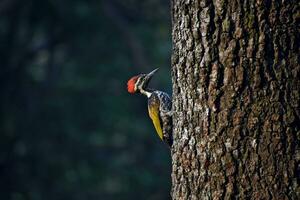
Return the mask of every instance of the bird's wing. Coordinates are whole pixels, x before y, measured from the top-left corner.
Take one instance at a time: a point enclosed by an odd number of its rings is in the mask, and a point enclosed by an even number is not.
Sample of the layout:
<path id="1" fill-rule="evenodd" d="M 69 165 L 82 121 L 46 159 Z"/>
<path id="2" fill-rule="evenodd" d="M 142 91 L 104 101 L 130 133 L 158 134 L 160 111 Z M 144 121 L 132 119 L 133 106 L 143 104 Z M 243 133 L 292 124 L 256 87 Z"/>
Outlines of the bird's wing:
<path id="1" fill-rule="evenodd" d="M 153 123 L 158 135 L 159 135 L 160 139 L 163 140 L 163 132 L 161 126 L 161 121 L 159 113 L 160 104 L 158 99 L 159 98 L 155 97 L 154 96 L 155 100 L 148 104 L 148 109 L 150 118 L 152 119 Z"/>

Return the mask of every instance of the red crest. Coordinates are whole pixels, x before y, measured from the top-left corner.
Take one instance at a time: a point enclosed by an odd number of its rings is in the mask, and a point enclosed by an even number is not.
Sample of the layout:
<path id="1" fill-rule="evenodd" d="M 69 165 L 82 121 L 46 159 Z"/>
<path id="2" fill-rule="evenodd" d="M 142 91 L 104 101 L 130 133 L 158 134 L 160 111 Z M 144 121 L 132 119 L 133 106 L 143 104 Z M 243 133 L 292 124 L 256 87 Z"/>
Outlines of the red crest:
<path id="1" fill-rule="evenodd" d="M 127 89 L 129 93 L 135 93 L 135 84 L 138 78 L 138 76 L 135 76 L 131 78 L 127 83 Z"/>

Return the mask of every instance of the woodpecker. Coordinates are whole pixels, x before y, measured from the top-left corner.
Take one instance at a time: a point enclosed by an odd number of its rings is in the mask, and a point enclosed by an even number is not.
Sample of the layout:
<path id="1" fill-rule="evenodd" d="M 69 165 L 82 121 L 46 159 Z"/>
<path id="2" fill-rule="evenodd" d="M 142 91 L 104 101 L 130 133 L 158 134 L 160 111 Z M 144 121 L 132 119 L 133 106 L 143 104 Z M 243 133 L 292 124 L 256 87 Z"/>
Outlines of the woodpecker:
<path id="1" fill-rule="evenodd" d="M 140 93 L 144 95 L 148 98 L 148 109 L 149 115 L 152 120 L 153 124 L 160 139 L 167 143 L 171 147 L 173 142 L 172 133 L 172 113 L 171 111 L 172 107 L 172 103 L 171 99 L 167 93 L 161 91 L 148 88 L 148 85 L 153 75 L 157 72 L 158 68 L 147 74 L 140 74 L 131 78 L 127 83 L 127 88 L 128 92 L 133 94 L 136 93 Z"/>

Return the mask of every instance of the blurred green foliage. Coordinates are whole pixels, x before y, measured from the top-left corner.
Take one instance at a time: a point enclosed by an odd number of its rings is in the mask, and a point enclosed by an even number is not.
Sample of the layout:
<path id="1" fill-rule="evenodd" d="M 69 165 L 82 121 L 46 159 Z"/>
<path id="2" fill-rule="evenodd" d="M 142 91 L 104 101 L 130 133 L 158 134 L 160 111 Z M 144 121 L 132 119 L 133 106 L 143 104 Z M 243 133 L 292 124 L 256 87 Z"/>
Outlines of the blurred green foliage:
<path id="1" fill-rule="evenodd" d="M 70 199 L 74 200 L 93 199 L 169 199 L 171 166 L 169 150 L 158 138 L 148 116 L 146 98 L 138 95 L 129 95 L 126 90 L 126 82 L 133 75 L 148 72 L 156 67 L 160 67 L 160 71 L 151 83 L 153 87 L 157 87 L 170 93 L 171 89 L 170 72 L 169 73 L 171 44 L 169 1 L 153 0 L 67 0 L 63 1 L 59 0 L 1 0 L 0 5 L 0 102 L 0 200 L 48 200 Z"/>

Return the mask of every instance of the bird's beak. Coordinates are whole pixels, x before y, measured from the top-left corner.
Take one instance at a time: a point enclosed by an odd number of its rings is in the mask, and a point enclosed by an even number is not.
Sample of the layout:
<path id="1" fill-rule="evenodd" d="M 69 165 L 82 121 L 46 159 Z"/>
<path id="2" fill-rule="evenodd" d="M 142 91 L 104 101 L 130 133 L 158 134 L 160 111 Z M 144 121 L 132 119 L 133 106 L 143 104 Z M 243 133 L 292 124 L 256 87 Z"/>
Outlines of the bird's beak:
<path id="1" fill-rule="evenodd" d="M 156 72 L 157 70 L 158 72 L 158 68 L 145 75 L 143 85 L 142 87 L 144 88 L 148 88 L 147 87 L 152 77 Z"/>
<path id="2" fill-rule="evenodd" d="M 156 69 L 152 71 L 146 75 L 147 79 L 150 80 L 154 74 L 158 71 L 159 68 Z"/>

